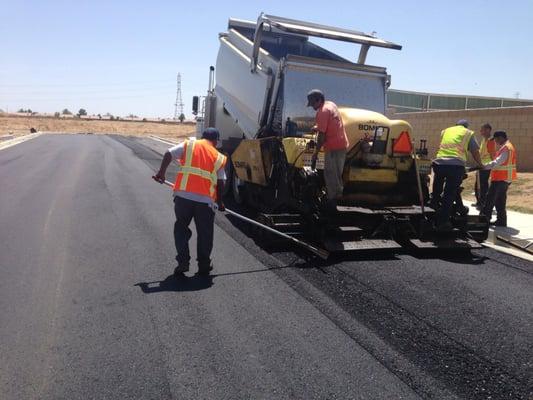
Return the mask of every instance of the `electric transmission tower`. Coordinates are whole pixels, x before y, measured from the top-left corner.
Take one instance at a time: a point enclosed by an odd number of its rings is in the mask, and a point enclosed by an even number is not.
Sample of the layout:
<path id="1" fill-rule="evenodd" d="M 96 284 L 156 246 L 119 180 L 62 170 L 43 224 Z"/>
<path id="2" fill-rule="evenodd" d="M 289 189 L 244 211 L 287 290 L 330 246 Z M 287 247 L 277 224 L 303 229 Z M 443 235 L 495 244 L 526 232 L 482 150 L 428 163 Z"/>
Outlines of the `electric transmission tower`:
<path id="1" fill-rule="evenodd" d="M 179 118 L 183 113 L 184 108 L 184 104 L 182 100 L 181 83 L 181 75 L 179 72 L 177 75 L 177 88 L 175 105 L 174 120 L 178 120 Z"/>

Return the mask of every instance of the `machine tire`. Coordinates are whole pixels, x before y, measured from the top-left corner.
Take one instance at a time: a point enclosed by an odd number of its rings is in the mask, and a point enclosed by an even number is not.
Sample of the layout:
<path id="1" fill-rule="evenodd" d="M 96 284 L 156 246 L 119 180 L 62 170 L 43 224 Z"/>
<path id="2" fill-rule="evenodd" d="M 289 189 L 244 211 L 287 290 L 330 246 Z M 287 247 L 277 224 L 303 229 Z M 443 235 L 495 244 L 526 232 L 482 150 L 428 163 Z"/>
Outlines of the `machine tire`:
<path id="1" fill-rule="evenodd" d="M 235 172 L 232 167 L 231 186 L 233 197 L 233 198 L 236 204 L 241 205 L 244 203 L 245 199 L 243 191 L 244 186 L 242 184 L 240 180 L 235 173 Z"/>
<path id="2" fill-rule="evenodd" d="M 234 169 L 231 161 L 231 157 L 229 155 L 225 154 L 227 157 L 226 165 L 225 166 L 226 180 L 222 194 L 224 197 L 228 195 L 232 189 L 232 185 L 233 179 Z"/>

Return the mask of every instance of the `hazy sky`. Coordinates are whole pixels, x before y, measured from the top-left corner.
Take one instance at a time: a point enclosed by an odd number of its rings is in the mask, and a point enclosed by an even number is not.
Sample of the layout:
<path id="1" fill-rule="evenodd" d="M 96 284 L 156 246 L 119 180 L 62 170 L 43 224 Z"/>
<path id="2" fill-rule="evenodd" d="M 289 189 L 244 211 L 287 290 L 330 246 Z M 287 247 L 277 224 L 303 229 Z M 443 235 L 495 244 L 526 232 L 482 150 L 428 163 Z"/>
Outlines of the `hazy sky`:
<path id="1" fill-rule="evenodd" d="M 176 74 L 181 71 L 183 99 L 187 116 L 191 114 L 191 96 L 206 92 L 209 65 L 214 65 L 218 47 L 218 33 L 226 29 L 228 17 L 256 20 L 260 12 L 369 32 L 376 31 L 378 36 L 403 45 L 403 51 L 371 48 L 366 63 L 387 67 L 392 77 L 392 89 L 493 96 L 533 98 L 533 0 L 484 1 L 480 0 L 446 1 L 288 1 L 151 1 L 52 1 L 0 0 L 0 109 L 14 111 L 22 107 L 43 112 L 61 111 L 65 107 L 74 112 L 83 107 L 90 113 L 168 117 L 173 115 L 176 92 Z M 352 60 L 356 59 L 358 46 L 321 40 L 320 44 Z"/>

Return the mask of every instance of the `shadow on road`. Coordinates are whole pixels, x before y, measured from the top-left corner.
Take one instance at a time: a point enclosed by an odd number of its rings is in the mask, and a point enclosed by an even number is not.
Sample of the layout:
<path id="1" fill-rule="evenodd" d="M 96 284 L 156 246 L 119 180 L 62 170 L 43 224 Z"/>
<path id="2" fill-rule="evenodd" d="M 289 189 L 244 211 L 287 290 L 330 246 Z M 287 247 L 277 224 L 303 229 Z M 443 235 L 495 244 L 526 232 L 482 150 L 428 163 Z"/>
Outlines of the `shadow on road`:
<path id="1" fill-rule="evenodd" d="M 212 274 L 208 276 L 201 276 L 195 275 L 191 277 L 186 276 L 178 279 L 172 275 L 167 276 L 163 281 L 140 282 L 133 285 L 135 286 L 139 286 L 144 293 L 153 293 L 167 291 L 181 292 L 186 291 L 196 291 L 206 289 L 214 285 L 213 279 L 232 276 L 266 272 L 288 268 L 312 268 L 316 266 L 314 265 L 303 262 L 298 263 L 293 261 L 287 265 L 276 267 L 271 267 L 244 271 L 232 272 L 225 272 L 216 274 Z"/>
<path id="2" fill-rule="evenodd" d="M 133 286 L 139 286 L 144 293 L 171 292 L 178 292 L 197 291 L 210 288 L 213 284 L 212 276 L 201 276 L 195 275 L 191 277 L 185 277 L 178 279 L 173 276 L 175 275 L 170 275 L 161 281 L 143 282 L 137 283 Z"/>

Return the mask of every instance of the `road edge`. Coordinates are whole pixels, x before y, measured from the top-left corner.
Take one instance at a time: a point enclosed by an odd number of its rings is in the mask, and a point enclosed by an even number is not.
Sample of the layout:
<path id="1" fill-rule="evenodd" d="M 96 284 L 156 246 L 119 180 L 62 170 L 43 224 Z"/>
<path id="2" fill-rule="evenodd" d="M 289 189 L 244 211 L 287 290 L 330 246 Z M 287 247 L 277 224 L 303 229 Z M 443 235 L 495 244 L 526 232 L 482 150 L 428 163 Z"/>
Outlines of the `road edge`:
<path id="1" fill-rule="evenodd" d="M 11 147 L 24 142 L 35 138 L 43 134 L 40 132 L 36 132 L 38 133 L 34 133 L 16 138 L 11 139 L 4 143 L 0 143 L 0 151 L 7 148 Z"/>

